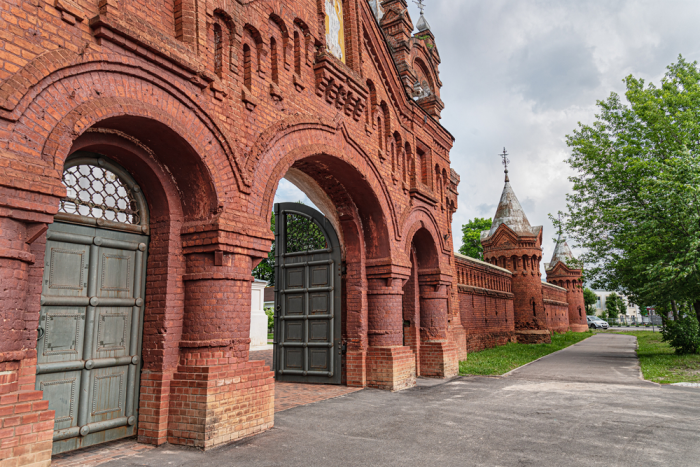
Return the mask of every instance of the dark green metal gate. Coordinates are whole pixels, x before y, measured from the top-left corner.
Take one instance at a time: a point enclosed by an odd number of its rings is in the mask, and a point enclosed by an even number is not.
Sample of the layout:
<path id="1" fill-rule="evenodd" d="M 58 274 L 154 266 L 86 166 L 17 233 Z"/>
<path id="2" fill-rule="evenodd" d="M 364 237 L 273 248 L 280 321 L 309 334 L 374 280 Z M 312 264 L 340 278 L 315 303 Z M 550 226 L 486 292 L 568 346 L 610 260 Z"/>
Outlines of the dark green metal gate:
<path id="1" fill-rule="evenodd" d="M 42 390 L 50 409 L 56 410 L 53 449 L 54 454 L 136 434 L 138 415 L 138 402 L 148 231 L 147 207 L 138 187 L 130 176 L 119 167 L 101 158 L 83 154 L 68 160 L 64 174 L 64 182 L 68 188 L 68 196 L 62 201 L 59 213 L 48 231 L 41 302 L 36 389 Z"/>
<path id="2" fill-rule="evenodd" d="M 273 366 L 277 381 L 312 383 L 341 384 L 341 254 L 338 236 L 330 222 L 322 213 L 299 203 L 283 203 L 275 205 L 275 293 Z"/>

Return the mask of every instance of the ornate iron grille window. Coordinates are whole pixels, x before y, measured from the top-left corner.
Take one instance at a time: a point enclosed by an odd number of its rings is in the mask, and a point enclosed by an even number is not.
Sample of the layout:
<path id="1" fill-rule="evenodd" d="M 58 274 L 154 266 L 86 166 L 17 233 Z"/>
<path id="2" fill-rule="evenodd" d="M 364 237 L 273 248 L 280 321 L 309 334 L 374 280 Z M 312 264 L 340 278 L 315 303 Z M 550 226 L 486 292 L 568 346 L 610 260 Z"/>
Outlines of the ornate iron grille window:
<path id="1" fill-rule="evenodd" d="M 134 195 L 126 183 L 118 176 L 110 170 L 93 165 L 81 164 L 66 169 L 63 174 L 63 182 L 67 188 L 67 196 L 61 200 L 59 212 L 69 214 L 77 215 L 121 223 L 136 225 L 140 224 L 141 218 Z"/>

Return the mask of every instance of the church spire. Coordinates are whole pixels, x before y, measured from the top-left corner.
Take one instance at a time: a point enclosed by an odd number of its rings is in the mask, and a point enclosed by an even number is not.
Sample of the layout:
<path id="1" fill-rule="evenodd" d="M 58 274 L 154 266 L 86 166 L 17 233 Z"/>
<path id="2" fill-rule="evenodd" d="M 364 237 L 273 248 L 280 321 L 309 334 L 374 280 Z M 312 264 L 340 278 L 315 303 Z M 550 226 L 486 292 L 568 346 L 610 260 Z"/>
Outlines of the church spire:
<path id="1" fill-rule="evenodd" d="M 502 153 L 498 155 L 503 159 L 505 178 L 505 183 L 499 203 L 493 220 L 491 229 L 482 233 L 482 241 L 487 239 L 494 235 L 500 225 L 504 224 L 519 234 L 532 235 L 536 235 L 541 227 L 532 227 L 521 205 L 510 184 L 508 174 L 508 165 L 510 161 L 505 147 Z"/>

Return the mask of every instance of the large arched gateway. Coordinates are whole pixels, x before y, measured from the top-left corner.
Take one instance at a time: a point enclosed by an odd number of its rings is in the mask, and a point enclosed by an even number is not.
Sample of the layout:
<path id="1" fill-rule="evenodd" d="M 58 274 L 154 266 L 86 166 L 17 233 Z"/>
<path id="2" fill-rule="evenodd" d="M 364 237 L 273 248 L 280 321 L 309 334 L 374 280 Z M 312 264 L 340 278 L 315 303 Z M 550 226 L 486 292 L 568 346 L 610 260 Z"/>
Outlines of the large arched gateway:
<path id="1" fill-rule="evenodd" d="M 451 135 L 439 124 L 441 108 L 438 50 L 426 22 L 415 36 L 405 0 L 386 0 L 378 10 L 364 0 L 313 1 L 170 1 L 143 9 L 130 0 L 30 5 L 34 31 L 46 31 L 41 44 L 29 38 L 20 58 L 1 54 L 0 80 L 0 272 L 7 287 L 0 292 L 0 405 L 29 411 L 19 425 L 38 435 L 21 439 L 16 456 L 30 448 L 34 462 L 60 452 L 136 433 L 140 442 L 155 444 L 168 442 L 208 448 L 265 430 L 274 424 L 274 377 L 262 361 L 249 361 L 250 291 L 251 271 L 268 254 L 273 237 L 269 227 L 275 190 L 283 176 L 304 190 L 321 210 L 338 238 L 337 262 L 340 284 L 340 359 L 323 360 L 320 353 L 304 356 L 346 385 L 396 390 L 413 386 L 417 374 L 441 376 L 452 374 L 467 342 L 460 318 L 450 226 L 459 178 L 450 168 Z M 406 293 L 415 298 L 414 315 L 407 314 Z"/>

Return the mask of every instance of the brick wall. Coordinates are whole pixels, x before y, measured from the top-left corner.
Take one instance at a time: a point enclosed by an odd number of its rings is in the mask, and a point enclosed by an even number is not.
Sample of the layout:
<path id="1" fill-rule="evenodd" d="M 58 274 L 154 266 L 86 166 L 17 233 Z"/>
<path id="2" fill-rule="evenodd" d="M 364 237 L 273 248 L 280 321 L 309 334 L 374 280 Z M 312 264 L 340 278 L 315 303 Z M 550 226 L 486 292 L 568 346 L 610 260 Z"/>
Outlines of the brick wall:
<path id="1" fill-rule="evenodd" d="M 550 330 L 561 333 L 569 330 L 569 306 L 567 300 L 567 293 L 566 289 L 547 283 L 543 283 L 542 286 L 543 302 L 544 302 L 548 326 Z"/>
<path id="2" fill-rule="evenodd" d="M 42 400 L 42 391 L 34 390 L 36 366 L 36 357 L 29 351 L 23 360 L 0 362 L 0 465 L 25 465 L 46 466 L 50 465 L 54 423 L 54 411 L 48 409 L 48 401 Z"/>
<path id="3" fill-rule="evenodd" d="M 459 288 L 459 300 L 462 326 L 466 329 L 467 349 L 469 353 L 504 344 L 512 340 L 514 336 L 513 294 L 511 290 L 512 275 L 509 271 L 475 259 L 456 254 L 455 258 Z"/>

